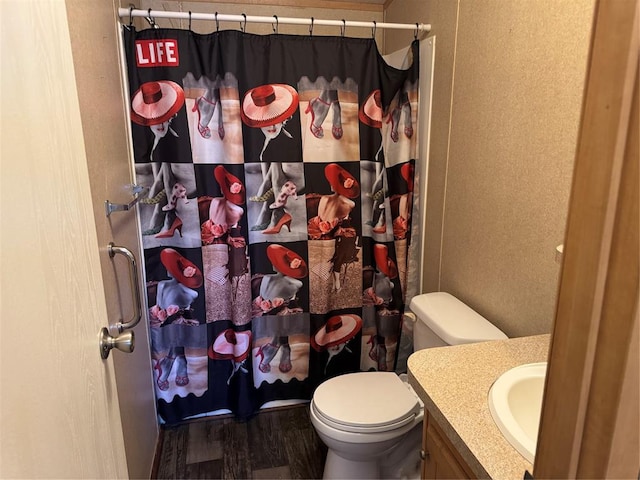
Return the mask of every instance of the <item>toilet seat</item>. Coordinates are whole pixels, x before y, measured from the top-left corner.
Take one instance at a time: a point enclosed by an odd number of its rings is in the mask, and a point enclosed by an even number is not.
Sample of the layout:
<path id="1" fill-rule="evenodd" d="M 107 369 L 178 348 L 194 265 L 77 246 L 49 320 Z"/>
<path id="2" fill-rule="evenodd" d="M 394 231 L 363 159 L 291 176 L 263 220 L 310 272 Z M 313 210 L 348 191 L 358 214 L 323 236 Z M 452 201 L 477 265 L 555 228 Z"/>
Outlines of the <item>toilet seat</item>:
<path id="1" fill-rule="evenodd" d="M 315 392 L 310 406 L 323 423 L 341 431 L 359 433 L 374 433 L 391 431 L 415 422 L 416 418 L 422 411 L 422 403 L 411 387 L 392 372 L 360 372 L 335 377 L 321 384 Z"/>

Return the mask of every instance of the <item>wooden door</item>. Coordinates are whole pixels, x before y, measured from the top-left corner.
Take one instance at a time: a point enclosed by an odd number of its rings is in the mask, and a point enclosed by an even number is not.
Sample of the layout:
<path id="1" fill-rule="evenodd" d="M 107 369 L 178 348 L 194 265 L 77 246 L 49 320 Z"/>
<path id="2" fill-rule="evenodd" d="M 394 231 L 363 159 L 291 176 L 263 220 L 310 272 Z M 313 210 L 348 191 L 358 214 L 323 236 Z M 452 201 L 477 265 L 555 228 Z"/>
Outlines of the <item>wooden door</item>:
<path id="1" fill-rule="evenodd" d="M 1 287 L 0 478 L 127 478 L 127 471 L 113 360 L 103 361 L 99 354 L 97 334 L 108 320 L 100 267 L 99 243 L 96 235 L 66 14 L 64 3 L 54 1 L 26 2 L 0 1 L 1 61 L 1 218 Z"/>
<path id="2" fill-rule="evenodd" d="M 93 209 L 100 253 L 100 263 L 109 324 L 130 319 L 134 310 L 127 263 L 124 257 L 109 258 L 105 247 L 111 242 L 130 249 L 138 260 L 139 276 L 142 282 L 142 263 L 137 217 L 137 207 L 125 212 L 115 212 L 107 218 L 103 202 L 108 201 L 125 205 L 132 200 L 131 186 L 134 177 L 130 158 L 128 124 L 124 106 L 122 80 L 118 41 L 119 30 L 116 26 L 118 1 L 90 0 L 66 0 L 66 4 L 80 111 Z M 117 351 L 112 352 L 129 476 L 133 478 L 148 478 L 151 472 L 159 431 L 156 413 L 146 314 L 134 330 L 136 347 L 133 353 L 127 354 Z M 141 285 L 137 285 L 141 298 L 145 298 Z"/>

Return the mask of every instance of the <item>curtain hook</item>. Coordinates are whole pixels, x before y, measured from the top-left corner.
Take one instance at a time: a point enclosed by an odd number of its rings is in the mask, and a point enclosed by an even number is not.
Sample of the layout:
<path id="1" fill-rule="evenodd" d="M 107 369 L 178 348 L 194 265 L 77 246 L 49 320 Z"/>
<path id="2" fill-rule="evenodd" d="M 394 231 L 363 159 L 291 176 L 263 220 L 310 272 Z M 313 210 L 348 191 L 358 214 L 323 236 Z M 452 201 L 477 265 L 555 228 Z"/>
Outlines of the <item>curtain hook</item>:
<path id="1" fill-rule="evenodd" d="M 189 21 L 188 28 L 191 32 L 192 22 L 192 13 L 191 11 L 187 12 L 189 13 Z"/>
<path id="2" fill-rule="evenodd" d="M 275 19 L 275 24 L 276 25 L 272 24 L 273 32 L 277 34 L 278 34 L 279 26 L 279 21 L 277 15 L 273 15 L 273 16 Z"/>
<path id="3" fill-rule="evenodd" d="M 247 22 L 246 18 L 247 18 L 246 14 L 242 13 L 241 15 L 242 15 L 244 19 L 242 23 L 241 21 L 241 27 L 240 27 L 242 32 L 245 33 L 246 31 L 246 22 Z"/>
<path id="4" fill-rule="evenodd" d="M 132 11 L 134 10 L 135 6 L 132 4 L 130 4 L 129 13 L 130 20 L 129 23 L 129 27 L 132 27 L 133 25 L 133 18 Z"/>
<path id="5" fill-rule="evenodd" d="M 156 29 L 160 28 L 158 24 L 155 21 L 151 14 L 152 9 L 150 7 L 148 10 L 148 14 L 146 18 L 147 22 L 149 23 L 150 27 Z"/>
<path id="6" fill-rule="evenodd" d="M 342 22 L 343 24 L 341 28 L 341 36 L 343 37 L 345 36 L 346 28 L 346 23 L 345 19 L 342 19 Z"/>
<path id="7" fill-rule="evenodd" d="M 314 21 L 314 17 L 311 17 L 311 21 L 309 31 L 309 35 L 312 36 L 313 34 Z"/>
<path id="8" fill-rule="evenodd" d="M 416 28 L 414 32 L 414 40 L 416 40 L 418 39 L 419 25 L 420 24 L 416 23 Z"/>
<path id="9" fill-rule="evenodd" d="M 219 24 L 218 17 L 218 13 L 216 10 L 215 14 L 216 30 L 216 32 L 219 32 Z"/>
<path id="10" fill-rule="evenodd" d="M 377 28 L 377 24 L 375 20 L 373 20 L 372 37 L 373 38 L 375 38 L 375 36 Z"/>

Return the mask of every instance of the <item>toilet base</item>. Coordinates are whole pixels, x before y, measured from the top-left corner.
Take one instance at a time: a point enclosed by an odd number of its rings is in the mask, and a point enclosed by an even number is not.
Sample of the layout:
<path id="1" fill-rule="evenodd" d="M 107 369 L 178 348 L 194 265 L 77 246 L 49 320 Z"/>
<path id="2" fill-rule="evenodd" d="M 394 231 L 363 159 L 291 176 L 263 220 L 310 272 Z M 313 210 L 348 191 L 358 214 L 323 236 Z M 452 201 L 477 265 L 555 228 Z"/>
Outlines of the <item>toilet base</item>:
<path id="1" fill-rule="evenodd" d="M 389 449 L 376 455 L 366 456 L 371 460 L 351 460 L 338 455 L 335 450 L 328 448 L 323 475 L 323 479 L 375 479 L 382 478 L 416 480 L 420 479 L 421 471 L 421 463 L 420 452 L 422 443 L 423 423 L 419 421 L 405 437 Z"/>
<path id="2" fill-rule="evenodd" d="M 380 478 L 378 461 L 359 461 L 349 460 L 339 456 L 332 450 L 328 449 L 323 475 L 323 479 L 329 480 L 334 479 L 373 479 Z"/>

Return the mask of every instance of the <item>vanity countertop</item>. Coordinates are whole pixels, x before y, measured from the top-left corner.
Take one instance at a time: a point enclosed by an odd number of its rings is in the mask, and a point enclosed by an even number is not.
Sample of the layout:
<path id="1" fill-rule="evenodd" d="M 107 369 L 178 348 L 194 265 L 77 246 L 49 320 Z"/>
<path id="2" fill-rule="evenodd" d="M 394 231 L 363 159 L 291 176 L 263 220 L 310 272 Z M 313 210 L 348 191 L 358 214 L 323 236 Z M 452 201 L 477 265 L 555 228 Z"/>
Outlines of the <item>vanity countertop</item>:
<path id="1" fill-rule="evenodd" d="M 489 390 L 494 381 L 504 372 L 518 365 L 547 361 L 550 334 L 512 339 L 421 350 L 411 355 L 408 361 L 409 381 L 425 404 L 426 408 L 478 478 L 491 478 L 497 480 L 518 480 L 523 478 L 525 469 L 532 473 L 532 464 L 519 454 L 502 435 L 491 416 L 487 400 Z"/>

